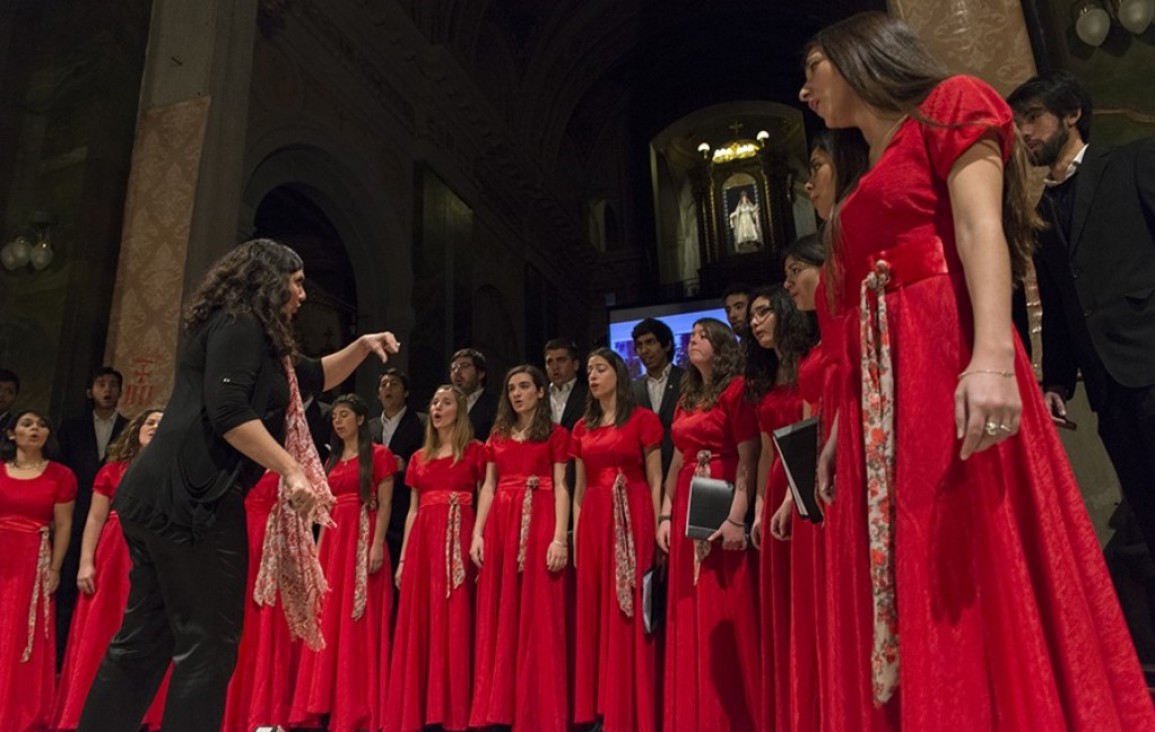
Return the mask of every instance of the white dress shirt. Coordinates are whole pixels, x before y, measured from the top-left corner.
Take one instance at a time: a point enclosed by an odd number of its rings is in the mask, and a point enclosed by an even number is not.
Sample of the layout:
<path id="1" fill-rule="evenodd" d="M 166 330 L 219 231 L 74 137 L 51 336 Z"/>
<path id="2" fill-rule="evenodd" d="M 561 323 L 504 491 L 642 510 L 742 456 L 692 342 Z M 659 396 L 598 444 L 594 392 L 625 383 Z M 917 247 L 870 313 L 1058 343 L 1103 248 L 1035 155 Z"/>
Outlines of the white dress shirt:
<path id="1" fill-rule="evenodd" d="M 97 451 L 99 459 L 103 460 L 106 454 L 107 448 L 111 440 L 113 430 L 118 414 L 114 411 L 108 419 L 101 419 L 94 410 L 93 415 L 93 422 L 97 445 Z"/>
<path id="2" fill-rule="evenodd" d="M 399 423 L 407 410 L 407 406 L 403 406 L 392 418 L 388 417 L 383 410 L 381 415 L 382 433 L 382 437 L 381 441 L 383 445 L 388 446 L 398 427 Z"/>
<path id="3" fill-rule="evenodd" d="M 652 410 L 656 412 L 660 409 L 662 401 L 668 382 L 673 365 L 669 361 L 658 377 L 651 376 L 648 372 L 645 374 L 646 386 L 650 400 Z"/>
<path id="4" fill-rule="evenodd" d="M 551 383 L 549 389 L 551 408 L 551 419 L 556 424 L 560 423 L 569 397 L 572 392 L 576 382 L 576 376 L 560 386 Z"/>

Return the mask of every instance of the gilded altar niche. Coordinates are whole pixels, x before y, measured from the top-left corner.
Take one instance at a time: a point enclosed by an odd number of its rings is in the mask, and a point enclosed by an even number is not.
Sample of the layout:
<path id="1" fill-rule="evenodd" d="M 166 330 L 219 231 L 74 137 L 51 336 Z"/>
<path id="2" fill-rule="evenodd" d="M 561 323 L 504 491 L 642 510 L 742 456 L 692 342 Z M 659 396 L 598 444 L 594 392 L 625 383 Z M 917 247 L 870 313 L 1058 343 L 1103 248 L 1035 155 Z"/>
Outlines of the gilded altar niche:
<path id="1" fill-rule="evenodd" d="M 784 156 L 767 145 L 764 139 L 755 140 L 738 138 L 717 149 L 702 150 L 702 162 L 692 171 L 693 191 L 698 214 L 700 262 L 700 278 L 707 291 L 719 290 L 732 281 L 771 280 L 782 250 L 794 237 L 795 227 L 791 197 L 791 173 Z"/>

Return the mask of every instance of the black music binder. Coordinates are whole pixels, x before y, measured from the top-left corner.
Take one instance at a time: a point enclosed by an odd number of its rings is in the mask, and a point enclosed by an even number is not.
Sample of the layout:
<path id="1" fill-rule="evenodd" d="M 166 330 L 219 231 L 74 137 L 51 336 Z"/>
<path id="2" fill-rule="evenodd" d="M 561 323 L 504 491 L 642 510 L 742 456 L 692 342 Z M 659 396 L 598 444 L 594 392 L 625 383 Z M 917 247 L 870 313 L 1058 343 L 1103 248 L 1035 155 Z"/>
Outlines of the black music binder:
<path id="1" fill-rule="evenodd" d="M 817 473 L 818 451 L 818 432 L 819 426 L 817 418 L 809 418 L 774 431 L 772 437 L 780 459 L 782 461 L 797 511 L 804 519 L 817 523 L 822 522 L 824 517 L 815 492 Z"/>
<path id="2" fill-rule="evenodd" d="M 718 530 L 729 515 L 735 487 L 733 483 L 724 480 L 695 476 L 691 479 L 685 534 L 687 538 L 698 540 L 706 540 Z"/>

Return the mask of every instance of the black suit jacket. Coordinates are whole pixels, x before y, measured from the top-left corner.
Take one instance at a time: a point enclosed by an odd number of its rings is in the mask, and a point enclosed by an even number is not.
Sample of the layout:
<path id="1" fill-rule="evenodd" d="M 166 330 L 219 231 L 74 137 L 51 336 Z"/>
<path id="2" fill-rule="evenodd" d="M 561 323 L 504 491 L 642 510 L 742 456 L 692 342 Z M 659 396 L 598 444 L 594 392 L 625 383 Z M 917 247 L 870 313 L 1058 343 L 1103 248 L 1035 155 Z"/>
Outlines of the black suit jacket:
<path id="1" fill-rule="evenodd" d="M 578 421 L 585 413 L 588 391 L 588 385 L 580 379 L 577 379 L 567 399 L 559 424 L 571 432 Z"/>
<path id="2" fill-rule="evenodd" d="M 1075 187 L 1069 237 L 1055 224 L 1040 234 L 1035 260 L 1043 311 L 1043 378 L 1045 387 L 1061 387 L 1073 394 L 1077 368 L 1082 370 L 1091 406 L 1097 410 L 1104 405 L 1106 377 L 1130 389 L 1155 385 L 1155 139 L 1147 139 L 1113 150 L 1090 145 L 1072 182 Z M 1044 218 L 1050 222 L 1056 215 L 1047 197 L 1039 204 Z"/>
<path id="3" fill-rule="evenodd" d="M 386 537 L 394 567 L 401 560 L 400 551 L 406 518 L 410 505 L 411 491 L 407 486 L 405 480 L 405 470 L 395 473 L 394 480 L 389 524 L 387 528 Z M 425 426 L 417 411 L 409 406 L 401 418 L 397 428 L 386 446 L 407 465 L 413 454 L 423 446 L 425 434 Z M 369 421 L 370 436 L 375 443 L 382 444 L 383 431 L 382 419 L 378 416 Z"/>
<path id="4" fill-rule="evenodd" d="M 487 386 L 469 413 L 469 417 L 473 428 L 474 438 L 483 443 L 487 440 L 495 420 L 497 408 L 497 399 L 494 393 Z"/>
<path id="5" fill-rule="evenodd" d="M 61 461 L 73 471 L 77 478 L 77 494 L 73 517 L 72 532 L 74 537 L 82 535 L 91 501 L 93 482 L 104 461 L 98 453 L 97 440 L 91 411 L 84 416 L 66 420 L 61 424 L 58 434 L 58 440 L 61 452 Z M 114 422 L 109 445 L 117 438 L 129 421 L 118 413 Z"/>
<path id="6" fill-rule="evenodd" d="M 658 416 L 664 430 L 664 435 L 661 448 L 662 460 L 662 474 L 664 480 L 674 453 L 674 446 L 672 440 L 671 427 L 680 393 L 681 380 L 685 371 L 677 366 L 672 366 L 661 402 L 658 406 L 651 403 L 645 375 L 634 381 L 632 385 L 633 393 L 636 403 L 655 412 Z"/>
<path id="7" fill-rule="evenodd" d="M 222 436 L 236 426 L 259 419 L 277 442 L 284 442 L 285 414 L 290 395 L 285 371 L 258 321 L 250 315 L 233 316 L 219 311 L 185 340 L 178 354 L 174 387 L 162 421 L 150 445 L 132 463 L 118 487 L 114 502 L 122 520 L 142 524 L 174 543 L 193 543 L 213 524 L 222 498 L 237 486 L 246 491 L 254 485 L 265 470 L 231 446 Z M 301 356 L 294 368 L 302 395 L 319 394 L 325 380 L 321 361 Z"/>

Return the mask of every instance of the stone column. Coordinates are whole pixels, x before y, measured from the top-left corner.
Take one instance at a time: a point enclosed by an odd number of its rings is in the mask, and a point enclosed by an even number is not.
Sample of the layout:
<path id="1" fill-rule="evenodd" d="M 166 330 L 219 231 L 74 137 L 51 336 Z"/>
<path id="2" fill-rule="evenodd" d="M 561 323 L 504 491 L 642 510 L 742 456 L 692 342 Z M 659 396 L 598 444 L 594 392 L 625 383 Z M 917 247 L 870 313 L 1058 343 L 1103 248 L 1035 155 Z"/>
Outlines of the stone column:
<path id="1" fill-rule="evenodd" d="M 140 98 L 140 112 L 132 162 L 105 362 L 119 364 L 126 374 L 122 407 L 128 414 L 167 399 L 172 386 L 182 306 L 210 263 L 236 243 L 238 212 L 243 188 L 242 173 L 258 0 L 155 0 Z"/>

